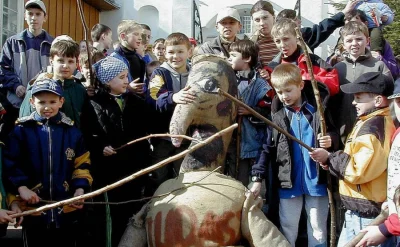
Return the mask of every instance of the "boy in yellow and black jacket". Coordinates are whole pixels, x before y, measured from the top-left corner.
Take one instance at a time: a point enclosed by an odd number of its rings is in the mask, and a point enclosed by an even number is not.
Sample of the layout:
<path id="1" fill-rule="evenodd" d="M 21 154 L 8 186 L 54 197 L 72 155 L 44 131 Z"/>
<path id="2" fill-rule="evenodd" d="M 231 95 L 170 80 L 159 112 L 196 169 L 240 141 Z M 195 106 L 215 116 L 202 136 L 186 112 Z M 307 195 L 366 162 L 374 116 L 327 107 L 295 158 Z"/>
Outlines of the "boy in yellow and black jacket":
<path id="1" fill-rule="evenodd" d="M 387 96 L 391 95 L 394 87 L 392 78 L 386 76 L 379 72 L 369 72 L 362 75 L 352 83 L 346 84 L 341 86 L 341 90 L 347 94 L 354 94 L 353 106 L 356 108 L 358 120 L 347 138 L 344 150 L 332 153 L 320 148 L 315 149 L 310 154 L 315 161 L 320 162 L 325 169 L 329 169 L 332 175 L 336 176 L 339 180 L 339 191 L 342 202 L 346 209 L 345 222 L 339 240 L 338 246 L 343 246 L 353 238 L 359 231 L 367 226 L 380 212 L 382 203 L 386 200 L 387 184 L 387 166 L 391 137 L 394 133 L 395 129 L 388 105 Z"/>

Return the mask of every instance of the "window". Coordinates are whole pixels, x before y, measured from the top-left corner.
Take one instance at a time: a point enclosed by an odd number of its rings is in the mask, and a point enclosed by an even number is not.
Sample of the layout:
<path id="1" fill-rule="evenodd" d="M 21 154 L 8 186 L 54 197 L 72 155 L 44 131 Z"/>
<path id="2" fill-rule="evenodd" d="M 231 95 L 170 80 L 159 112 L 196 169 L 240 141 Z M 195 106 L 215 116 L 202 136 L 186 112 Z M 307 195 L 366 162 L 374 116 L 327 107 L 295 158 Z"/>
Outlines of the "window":
<path id="1" fill-rule="evenodd" d="M 0 34 L 0 43 L 1 47 L 2 47 L 7 38 L 23 30 L 23 26 L 24 20 L 23 21 L 24 7 L 24 0 L 0 0 L 1 11 L 2 15 L 0 15 L 0 27 L 1 25 Z"/>
<path id="2" fill-rule="evenodd" d="M 241 17 L 242 29 L 240 30 L 240 34 L 246 34 L 248 35 L 252 33 L 252 23 L 251 16 L 243 16 Z"/>

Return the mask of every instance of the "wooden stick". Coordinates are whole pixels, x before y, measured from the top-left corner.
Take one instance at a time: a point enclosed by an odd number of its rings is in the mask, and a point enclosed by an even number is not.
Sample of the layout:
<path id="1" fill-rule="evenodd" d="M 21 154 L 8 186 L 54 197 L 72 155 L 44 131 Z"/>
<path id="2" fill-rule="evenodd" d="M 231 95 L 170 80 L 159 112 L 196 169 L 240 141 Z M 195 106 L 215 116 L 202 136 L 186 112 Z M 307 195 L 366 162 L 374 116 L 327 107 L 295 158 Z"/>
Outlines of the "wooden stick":
<path id="1" fill-rule="evenodd" d="M 380 212 L 380 214 L 367 226 L 376 226 L 382 224 L 387 219 L 389 212 L 388 208 L 385 209 Z M 354 247 L 359 243 L 366 233 L 367 232 L 359 232 L 352 240 L 345 245 L 345 247 Z"/>
<path id="2" fill-rule="evenodd" d="M 227 98 L 251 112 L 254 116 L 260 119 L 283 134 L 290 139 L 296 142 L 300 145 L 307 149 L 307 150 L 311 152 L 313 151 L 312 147 L 309 146 L 297 138 L 292 135 L 288 132 L 277 125 L 260 114 L 250 107 L 234 97 L 219 88 L 218 87 L 217 92 Z"/>
<path id="3" fill-rule="evenodd" d="M 319 115 L 320 127 L 321 135 L 326 136 L 327 129 L 325 120 L 324 111 L 320 94 L 318 87 L 318 84 L 314 76 L 313 67 L 308 49 L 304 41 L 301 32 L 297 26 L 295 29 L 297 35 L 297 39 L 299 40 L 304 53 L 308 71 L 310 78 L 315 98 L 317 106 L 317 111 Z M 330 236 L 331 234 L 330 242 L 330 246 L 336 246 L 336 213 L 335 208 L 332 191 L 332 181 L 331 176 L 329 172 L 327 172 L 327 190 L 331 216 L 331 221 Z M 317 131 L 319 130 L 314 130 Z"/>
<path id="4" fill-rule="evenodd" d="M 78 9 L 80 14 L 80 16 L 82 23 L 84 31 L 84 38 L 86 45 L 86 49 L 88 57 L 88 62 L 90 77 L 90 86 L 96 86 L 94 80 L 94 72 L 92 66 L 92 52 L 90 52 L 90 45 L 88 39 L 88 28 L 86 20 L 84 14 L 81 1 L 83 0 L 77 0 Z"/>
<path id="5" fill-rule="evenodd" d="M 240 158 L 240 154 L 241 146 L 240 148 L 241 136 L 241 127 L 243 118 L 240 114 L 238 117 L 238 123 L 236 143 L 236 163 L 235 176 L 237 180 L 239 175 Z"/>
<path id="6" fill-rule="evenodd" d="M 133 180 L 138 177 L 160 168 L 161 167 L 173 161 L 177 160 L 194 151 L 210 143 L 215 139 L 227 133 L 232 131 L 239 126 L 237 124 L 233 124 L 209 137 L 203 141 L 201 141 L 193 146 L 182 152 L 178 154 L 161 161 L 156 164 L 141 170 L 127 177 L 112 184 L 99 189 L 90 193 L 82 195 L 68 199 L 55 203 L 47 205 L 34 209 L 11 215 L 12 218 L 16 218 L 48 210 L 70 204 L 83 199 L 88 199 L 113 189 Z"/>
<path id="7" fill-rule="evenodd" d="M 181 135 L 163 134 L 150 134 L 150 135 L 137 139 L 136 139 L 125 144 L 119 147 L 114 149 L 116 151 L 126 147 L 140 141 L 145 140 L 150 138 L 163 137 L 164 137 L 183 138 L 192 141 L 196 139 L 185 135 Z"/>

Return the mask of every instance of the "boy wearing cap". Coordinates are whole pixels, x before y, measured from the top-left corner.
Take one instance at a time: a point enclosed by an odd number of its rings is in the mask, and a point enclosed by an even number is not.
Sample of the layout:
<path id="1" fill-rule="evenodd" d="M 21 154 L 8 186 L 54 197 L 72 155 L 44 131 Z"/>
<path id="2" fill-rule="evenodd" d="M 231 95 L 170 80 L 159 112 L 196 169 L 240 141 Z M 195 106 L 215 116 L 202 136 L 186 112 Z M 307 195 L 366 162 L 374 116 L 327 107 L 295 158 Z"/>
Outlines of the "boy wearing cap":
<path id="1" fill-rule="evenodd" d="M 390 146 L 390 141 L 395 129 L 393 122 L 391 118 L 387 96 L 391 95 L 393 91 L 393 83 L 392 78 L 381 74 L 380 72 L 367 72 L 356 79 L 353 83 L 349 83 L 341 86 L 341 90 L 345 93 L 354 95 L 353 105 L 356 109 L 358 120 L 348 136 L 344 150 L 331 153 L 319 147 L 309 154 L 316 161 L 327 165 L 322 165 L 325 169 L 329 169 L 330 173 L 339 179 L 339 191 L 342 203 L 347 210 L 345 216 L 345 222 L 339 240 L 338 246 L 343 246 L 353 238 L 359 231 L 367 226 L 380 212 L 382 203 L 386 200 L 387 182 L 387 165 Z"/>
<path id="2" fill-rule="evenodd" d="M 4 171 L 5 185 L 9 192 L 8 203 L 13 211 L 19 212 L 42 206 L 41 200 L 59 201 L 84 194 L 89 188 L 92 182 L 90 171 L 90 155 L 84 146 L 82 133 L 73 125 L 73 121 L 59 111 L 64 102 L 63 92 L 59 84 L 54 79 L 44 79 L 36 81 L 33 87 L 30 101 L 35 110 L 30 116 L 19 118 L 14 129 L 9 136 L 9 142 L 4 153 Z M 81 213 L 75 209 L 83 209 L 83 204 L 75 203 L 40 213 L 30 215 L 20 219 L 17 225 L 23 223 L 23 239 L 27 246 L 54 246 L 55 242 L 59 246 L 74 246 L 77 233 L 77 222 Z"/>
<path id="3" fill-rule="evenodd" d="M 201 45 L 197 51 L 197 54 L 214 54 L 223 56 L 229 59 L 229 48 L 232 43 L 237 40 L 236 36 L 242 27 L 241 23 L 240 16 L 237 10 L 229 7 L 230 8 L 225 8 L 218 12 L 216 22 L 216 28 L 219 34 L 219 36 L 210 41 L 206 42 L 202 45 Z"/>
<path id="4" fill-rule="evenodd" d="M 81 116 L 82 122 L 82 129 L 90 151 L 92 155 L 93 167 L 95 167 L 93 174 L 95 182 L 93 185 L 94 189 L 100 188 L 126 177 L 149 165 L 149 159 L 150 147 L 147 141 L 138 142 L 118 150 L 117 149 L 128 142 L 146 136 L 148 132 L 147 106 L 144 100 L 127 90 L 128 82 L 128 67 L 122 60 L 109 56 L 92 65 L 101 86 L 94 97 L 90 98 L 90 103 L 84 108 Z M 139 202 L 115 206 L 111 205 L 110 210 L 112 222 L 112 246 L 117 246 L 130 217 L 142 206 Z M 142 179 L 136 179 L 130 183 L 107 192 L 109 201 L 116 202 L 126 201 L 140 198 L 143 183 Z M 95 211 L 96 221 L 100 221 L 95 227 L 94 231 L 97 232 L 94 246 L 103 246 L 106 229 L 105 218 L 106 212 L 104 207 L 97 207 Z"/>

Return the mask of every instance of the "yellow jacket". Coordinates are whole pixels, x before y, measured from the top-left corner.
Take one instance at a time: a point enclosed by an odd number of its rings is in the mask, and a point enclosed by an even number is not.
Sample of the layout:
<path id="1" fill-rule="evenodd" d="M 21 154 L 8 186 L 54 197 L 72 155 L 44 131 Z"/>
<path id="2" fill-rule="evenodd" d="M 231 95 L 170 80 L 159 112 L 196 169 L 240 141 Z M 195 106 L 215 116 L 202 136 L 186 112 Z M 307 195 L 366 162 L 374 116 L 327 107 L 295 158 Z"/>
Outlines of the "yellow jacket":
<path id="1" fill-rule="evenodd" d="M 329 159 L 331 173 L 339 178 L 339 192 L 343 203 L 346 209 L 358 212 L 361 217 L 375 217 L 379 214 L 381 204 L 386 200 L 387 194 L 387 166 L 391 136 L 395 131 L 395 127 L 388 107 L 374 111 L 374 112 L 360 118 L 349 135 L 346 142 L 344 151 L 340 151 L 330 154 Z"/>

